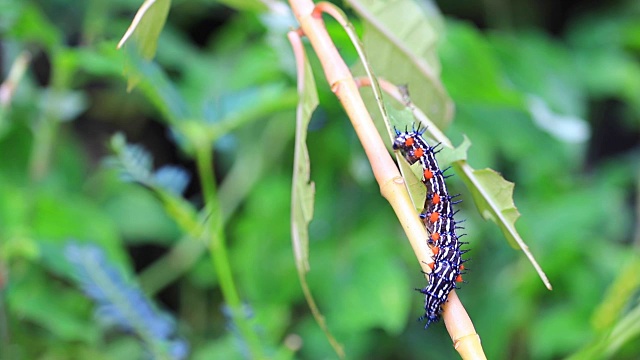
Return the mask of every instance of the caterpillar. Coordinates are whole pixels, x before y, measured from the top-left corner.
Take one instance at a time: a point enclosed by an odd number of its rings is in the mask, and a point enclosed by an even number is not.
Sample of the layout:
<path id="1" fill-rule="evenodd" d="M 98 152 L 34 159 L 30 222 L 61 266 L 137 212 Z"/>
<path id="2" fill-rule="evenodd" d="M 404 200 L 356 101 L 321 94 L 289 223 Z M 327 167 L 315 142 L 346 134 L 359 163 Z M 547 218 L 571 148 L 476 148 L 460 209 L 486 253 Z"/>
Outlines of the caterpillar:
<path id="1" fill-rule="evenodd" d="M 428 274 L 428 286 L 422 289 L 415 289 L 425 295 L 425 312 L 418 321 L 427 320 L 425 330 L 432 323 L 439 320 L 443 305 L 446 301 L 451 290 L 457 287 L 456 283 L 461 282 L 465 261 L 460 257 L 469 250 L 461 250 L 461 246 L 466 243 L 458 240 L 463 234 L 458 237 L 456 230 L 464 228 L 459 225 L 462 221 L 455 221 L 454 216 L 458 213 L 452 208 L 462 200 L 453 201 L 458 195 L 450 196 L 447 190 L 445 179 L 452 175 L 443 175 L 449 168 L 441 170 L 435 157 L 439 143 L 434 146 L 430 146 L 422 135 L 426 129 L 421 130 L 419 126 L 411 131 L 406 130 L 402 132 L 395 129 L 396 137 L 393 143 L 393 149 L 400 151 L 406 161 L 411 165 L 419 162 L 422 168 L 422 181 L 426 187 L 427 191 L 424 207 L 420 215 L 429 235 L 427 241 L 432 250 L 434 263 L 429 264 L 432 271 Z"/>

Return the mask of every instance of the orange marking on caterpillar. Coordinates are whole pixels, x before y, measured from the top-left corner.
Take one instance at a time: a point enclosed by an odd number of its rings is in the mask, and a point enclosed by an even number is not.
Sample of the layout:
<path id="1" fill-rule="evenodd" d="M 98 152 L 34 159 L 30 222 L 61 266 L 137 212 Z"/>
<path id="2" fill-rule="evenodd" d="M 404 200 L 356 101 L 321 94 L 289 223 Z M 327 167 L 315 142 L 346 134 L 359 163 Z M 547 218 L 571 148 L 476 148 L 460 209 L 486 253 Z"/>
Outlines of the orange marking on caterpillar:
<path id="1" fill-rule="evenodd" d="M 432 201 L 433 204 L 437 204 L 440 203 L 440 198 L 439 194 L 435 193 L 433 196 Z"/>
<path id="2" fill-rule="evenodd" d="M 405 146 L 412 146 L 414 143 L 414 139 L 411 137 L 407 138 L 406 138 L 405 142 Z"/>
<path id="3" fill-rule="evenodd" d="M 431 223 L 435 223 L 439 218 L 439 214 L 438 212 L 434 212 L 430 214 L 429 220 Z"/>
<path id="4" fill-rule="evenodd" d="M 414 156 L 418 158 L 422 157 L 424 154 L 424 150 L 421 148 L 419 148 L 414 151 Z"/>
<path id="5" fill-rule="evenodd" d="M 433 178 L 433 176 L 434 176 L 432 171 L 428 168 L 424 170 L 424 175 L 425 179 L 428 179 L 426 180 Z"/>
<path id="6" fill-rule="evenodd" d="M 463 282 L 462 276 L 460 275 L 459 274 L 456 278 L 456 282 Z"/>
<path id="7" fill-rule="evenodd" d="M 434 233 L 431 235 L 431 239 L 434 241 L 438 241 L 440 238 L 440 234 L 438 233 Z"/>

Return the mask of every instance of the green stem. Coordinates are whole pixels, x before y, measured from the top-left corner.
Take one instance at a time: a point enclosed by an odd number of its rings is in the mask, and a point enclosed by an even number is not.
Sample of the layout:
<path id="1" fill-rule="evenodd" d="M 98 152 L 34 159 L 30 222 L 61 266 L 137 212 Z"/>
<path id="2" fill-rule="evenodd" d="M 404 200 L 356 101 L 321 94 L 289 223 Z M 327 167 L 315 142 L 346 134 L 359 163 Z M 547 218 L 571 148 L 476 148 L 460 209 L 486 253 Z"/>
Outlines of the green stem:
<path id="1" fill-rule="evenodd" d="M 256 148 L 269 148 L 270 152 L 262 152 L 257 154 L 259 157 L 256 162 L 256 154 L 243 152 L 239 154 L 239 158 L 227 174 L 224 181 L 220 186 L 217 198 L 218 204 L 222 205 L 220 209 L 223 224 L 227 223 L 247 195 L 254 187 L 262 176 L 280 157 L 290 142 L 293 131 L 294 123 L 285 118 L 272 118 L 268 123 Z M 174 245 L 170 252 L 143 270 L 139 275 L 139 280 L 146 293 L 153 295 L 177 279 L 189 270 L 206 250 L 201 240 L 203 234 L 199 230 L 194 233 L 188 232 Z M 194 228 L 199 229 L 203 227 L 199 224 L 192 225 L 184 220 L 185 225 L 181 225 L 182 229 Z M 168 201 L 166 197 L 162 198 L 166 210 Z M 172 218 L 176 219 L 176 212 L 168 212 Z M 245 176 L 250 172 L 254 176 Z"/>
<path id="2" fill-rule="evenodd" d="M 45 177 L 48 171 L 52 152 L 54 139 L 58 129 L 57 120 L 50 117 L 49 115 L 43 114 L 42 117 L 34 127 L 34 137 L 33 150 L 31 155 L 29 167 L 31 181 L 38 181 Z"/>
<path id="3" fill-rule="evenodd" d="M 209 247 L 210 254 L 220 285 L 224 299 L 230 310 L 232 318 L 241 335 L 247 343 L 251 359 L 263 359 L 260 343 L 256 335 L 252 330 L 242 311 L 242 304 L 233 279 L 222 225 L 223 221 L 216 193 L 216 186 L 213 168 L 212 152 L 209 143 L 198 143 L 196 154 L 197 166 L 206 207 L 211 213 L 209 221 L 209 234 L 210 238 Z"/>

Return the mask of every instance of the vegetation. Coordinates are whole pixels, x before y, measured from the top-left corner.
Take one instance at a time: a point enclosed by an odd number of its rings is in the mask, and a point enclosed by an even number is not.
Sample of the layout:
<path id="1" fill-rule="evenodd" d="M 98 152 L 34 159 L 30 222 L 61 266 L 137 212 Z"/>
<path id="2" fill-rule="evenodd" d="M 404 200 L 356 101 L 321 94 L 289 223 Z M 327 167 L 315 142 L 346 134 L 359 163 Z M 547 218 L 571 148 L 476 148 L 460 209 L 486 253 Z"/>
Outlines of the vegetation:
<path id="1" fill-rule="evenodd" d="M 310 64 L 302 90 L 318 90 L 319 105 L 305 126 L 296 125 L 297 86 L 296 61 L 286 34 L 299 25 L 288 4 L 265 1 L 156 0 L 120 50 L 118 45 L 142 3 L 133 0 L 68 2 L 0 1 L 0 290 L 0 359 L 136 359 L 335 358 L 337 354 L 304 297 L 312 295 L 326 327 L 348 358 L 457 358 L 446 328 L 435 323 L 426 332 L 416 320 L 422 313 L 423 297 L 412 289 L 425 286 L 424 275 L 400 223 L 407 224 L 372 173 L 379 165 L 369 160 L 344 110 L 324 77 L 328 66 L 303 37 Z M 454 151 L 447 155 L 457 175 L 450 179 L 452 192 L 460 192 L 471 259 L 460 296 L 489 359 L 638 358 L 640 268 L 638 215 L 640 104 L 640 6 L 631 0 L 590 6 L 567 3 L 549 9 L 533 1 L 511 9 L 505 2 L 456 4 L 441 2 L 442 14 L 430 3 L 349 0 L 344 4 L 375 74 L 397 85 L 408 84 L 413 103 L 432 121 L 431 129 L 456 146 L 471 144 L 464 155 Z M 491 168 L 515 184 L 514 201 L 521 216 L 510 232 L 504 222 L 493 223 L 465 170 Z M 365 84 L 363 63 L 340 22 L 325 15 L 325 25 L 341 56 Z M 518 236 L 525 241 L 554 288 L 548 292 L 528 258 L 508 244 Z M 393 125 L 414 120 L 385 93 L 385 103 Z M 360 89 L 385 141 L 388 137 L 369 86 Z M 313 188 L 306 183 L 301 139 L 306 134 Z M 296 228 L 304 234 L 309 219 L 307 260 L 304 241 L 292 243 L 292 206 Z M 292 198 L 292 183 L 308 185 Z M 303 97 L 303 106 L 313 104 L 313 97 Z"/>

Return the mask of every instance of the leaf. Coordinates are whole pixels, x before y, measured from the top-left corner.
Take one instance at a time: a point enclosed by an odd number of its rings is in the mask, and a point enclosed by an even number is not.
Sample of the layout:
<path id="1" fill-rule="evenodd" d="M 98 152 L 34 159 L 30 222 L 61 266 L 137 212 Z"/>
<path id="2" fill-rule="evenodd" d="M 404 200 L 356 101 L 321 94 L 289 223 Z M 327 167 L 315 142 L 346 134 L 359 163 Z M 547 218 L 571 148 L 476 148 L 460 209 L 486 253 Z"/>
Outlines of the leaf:
<path id="1" fill-rule="evenodd" d="M 303 273 L 309 271 L 308 257 L 309 253 L 308 244 L 308 226 L 313 217 L 313 211 L 315 191 L 315 185 L 310 179 L 310 166 L 308 150 L 306 143 L 307 129 L 313 112 L 318 104 L 318 97 L 312 71 L 306 56 L 304 62 L 304 78 L 299 80 L 299 87 L 300 97 L 296 117 L 296 128 L 292 200 L 292 230 L 294 253 L 298 270 Z"/>
<path id="2" fill-rule="evenodd" d="M 467 152 L 471 144 L 470 140 L 467 136 L 463 134 L 463 142 L 457 147 L 453 149 L 445 146 L 443 146 L 441 151 L 439 154 L 439 162 L 442 166 L 452 164 L 457 161 L 467 161 Z"/>
<path id="3" fill-rule="evenodd" d="M 500 174 L 491 169 L 482 169 L 480 170 L 473 170 L 473 176 L 474 180 L 472 190 L 472 195 L 480 213 L 487 220 L 491 220 L 496 223 L 500 222 L 500 216 L 503 215 L 506 219 L 505 223 L 514 223 L 520 215 L 513 202 L 513 195 L 514 183 L 506 181 Z M 511 243 L 511 245 L 517 248 L 517 245 L 511 235 L 503 229 L 503 233 Z M 490 198 L 482 193 L 493 194 Z"/>
<path id="4" fill-rule="evenodd" d="M 170 8 L 171 0 L 145 0 L 136 14 L 131 24 L 118 44 L 117 49 L 121 48 L 130 37 L 134 39 L 140 55 L 146 60 L 150 60 L 154 57 L 157 47 L 158 38 L 166 20 Z"/>
<path id="5" fill-rule="evenodd" d="M 315 185 L 310 179 L 310 164 L 308 150 L 306 143 L 307 130 L 312 114 L 319 102 L 315 82 L 309 61 L 304 52 L 304 48 L 299 36 L 292 32 L 289 37 L 293 47 L 297 63 L 299 102 L 296 113 L 296 129 L 293 180 L 292 185 L 292 202 L 291 209 L 292 242 L 299 279 L 306 299 L 315 319 L 339 357 L 344 359 L 345 355 L 342 346 L 335 339 L 330 332 L 319 310 L 311 293 L 305 276 L 309 269 L 309 248 L 308 227 L 313 217 L 313 211 L 315 191 Z"/>
<path id="6" fill-rule="evenodd" d="M 453 104 L 440 80 L 440 66 L 437 56 L 436 45 L 442 26 L 441 16 L 431 2 L 420 3 L 408 0 L 387 1 L 383 2 L 372 0 L 348 0 L 349 5 L 352 6 L 361 19 L 364 27 L 363 41 L 367 57 L 376 75 L 396 84 L 408 85 L 417 105 L 441 128 L 446 127 L 450 122 L 453 115 Z"/>
<path id="7" fill-rule="evenodd" d="M 520 236 L 515 227 L 515 222 L 520 215 L 513 201 L 513 194 L 514 184 L 505 180 L 500 174 L 491 169 L 474 170 L 464 161 L 459 161 L 454 164 L 456 171 L 462 178 L 471 192 L 476 206 L 483 217 L 488 220 L 491 220 L 500 227 L 504 235 L 513 247 L 522 249 L 525 254 L 536 270 L 546 287 L 550 290 L 552 289 L 550 282 L 541 268 Z"/>
<path id="8" fill-rule="evenodd" d="M 170 0 L 145 0 L 135 16 L 131 24 L 117 46 L 118 49 L 122 48 L 129 38 L 132 37 L 135 43 L 134 50 L 129 51 L 129 57 L 125 65 L 124 73 L 128 80 L 127 89 L 129 92 L 140 82 L 144 75 L 140 69 L 145 64 L 139 64 L 140 60 L 135 57 L 140 56 L 144 62 L 149 64 L 156 52 L 158 38 L 166 20 L 170 5 Z M 161 109 L 165 106 L 157 106 Z"/>

